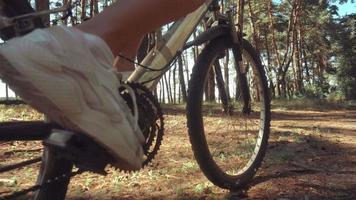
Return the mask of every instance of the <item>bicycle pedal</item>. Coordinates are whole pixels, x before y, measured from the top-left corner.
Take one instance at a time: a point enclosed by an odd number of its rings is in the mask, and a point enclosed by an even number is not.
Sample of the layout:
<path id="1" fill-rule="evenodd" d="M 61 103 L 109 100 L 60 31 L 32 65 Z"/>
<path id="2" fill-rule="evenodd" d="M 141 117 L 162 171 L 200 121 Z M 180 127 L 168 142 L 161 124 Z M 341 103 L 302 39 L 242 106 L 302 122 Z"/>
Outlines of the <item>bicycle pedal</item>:
<path id="1" fill-rule="evenodd" d="M 57 129 L 53 129 L 51 133 L 48 138 L 43 141 L 44 145 L 52 147 L 56 149 L 66 159 L 73 162 L 78 168 L 97 173 L 101 174 L 106 175 L 105 167 L 110 163 L 113 163 L 113 158 L 109 155 L 105 149 L 100 146 L 90 138 L 82 134 L 75 133 L 70 131 Z"/>

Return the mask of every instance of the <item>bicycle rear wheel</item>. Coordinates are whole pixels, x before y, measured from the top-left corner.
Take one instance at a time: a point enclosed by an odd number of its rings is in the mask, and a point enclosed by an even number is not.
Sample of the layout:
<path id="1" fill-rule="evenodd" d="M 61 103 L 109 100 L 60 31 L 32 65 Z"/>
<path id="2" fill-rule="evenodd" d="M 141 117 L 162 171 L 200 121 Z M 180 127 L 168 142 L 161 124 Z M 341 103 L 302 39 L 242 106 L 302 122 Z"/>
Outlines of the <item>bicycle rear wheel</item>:
<path id="1" fill-rule="evenodd" d="M 199 165 L 206 177 L 216 185 L 222 188 L 233 190 L 247 185 L 257 171 L 261 164 L 267 148 L 268 142 L 270 122 L 270 104 L 266 79 L 264 71 L 258 56 L 252 46 L 245 40 L 243 44 L 243 65 L 239 70 L 247 72 L 243 76 L 246 84 L 245 88 L 240 77 L 237 82 L 236 101 L 229 100 L 229 109 L 227 110 L 224 95 L 219 99 L 215 97 L 218 90 L 210 88 L 215 88 L 211 76 L 211 70 L 213 65 L 228 66 L 228 70 L 229 76 L 236 76 L 236 68 L 232 63 L 234 62 L 223 63 L 222 55 L 232 50 L 232 39 L 224 37 L 212 41 L 204 48 L 199 56 L 193 71 L 189 85 L 187 108 L 187 116 L 189 133 L 190 139 L 195 157 Z M 228 86 L 230 91 L 234 86 Z M 236 61 L 235 56 L 231 61 Z"/>
<path id="2" fill-rule="evenodd" d="M 67 175 L 71 173 L 73 167 L 73 163 L 69 161 L 62 157 L 58 151 L 51 147 L 45 146 L 43 152 L 41 165 L 39 173 L 36 184 L 40 185 L 44 185 L 49 180 L 53 180 L 56 178 L 60 178 L 64 175 Z M 34 196 L 34 200 L 64 200 L 65 198 L 68 187 L 70 181 L 70 177 L 64 178 L 59 181 L 53 183 L 49 185 L 46 185 L 40 189 L 35 192 Z"/>

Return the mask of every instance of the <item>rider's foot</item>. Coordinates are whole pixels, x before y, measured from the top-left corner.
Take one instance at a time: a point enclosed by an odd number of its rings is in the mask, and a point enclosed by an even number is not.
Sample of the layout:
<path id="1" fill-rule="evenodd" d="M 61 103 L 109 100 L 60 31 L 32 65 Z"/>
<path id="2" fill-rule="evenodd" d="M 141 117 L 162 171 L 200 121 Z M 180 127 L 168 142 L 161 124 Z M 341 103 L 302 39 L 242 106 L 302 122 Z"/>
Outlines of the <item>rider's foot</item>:
<path id="1" fill-rule="evenodd" d="M 52 120 L 67 128 L 85 133 L 107 149 L 118 160 L 117 166 L 122 169 L 139 169 L 142 163 L 143 155 L 142 145 L 144 138 L 138 126 L 137 121 L 124 101 L 118 93 L 119 82 L 112 68 L 114 57 L 111 51 L 104 41 L 95 36 L 87 34 L 73 28 L 61 27 L 54 27 L 47 29 L 36 30 L 23 37 L 13 39 L 0 46 L 0 77 L 7 82 L 13 90 L 32 106 L 45 114 Z"/>

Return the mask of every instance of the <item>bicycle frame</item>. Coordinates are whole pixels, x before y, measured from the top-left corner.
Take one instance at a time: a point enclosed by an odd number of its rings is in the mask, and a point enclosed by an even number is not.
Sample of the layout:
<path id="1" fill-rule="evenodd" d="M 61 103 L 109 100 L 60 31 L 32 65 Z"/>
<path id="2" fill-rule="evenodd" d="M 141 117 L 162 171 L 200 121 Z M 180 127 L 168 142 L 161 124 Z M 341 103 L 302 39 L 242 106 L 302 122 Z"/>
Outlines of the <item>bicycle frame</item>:
<path id="1" fill-rule="evenodd" d="M 208 8 L 214 0 L 206 0 L 206 2 L 191 14 L 174 23 L 164 36 L 162 37 L 162 41 L 158 42 L 155 48 L 151 50 L 141 63 L 143 65 L 158 70 L 163 68 L 165 70 L 159 71 L 150 71 L 140 67 L 137 68 L 128 80 L 134 82 L 146 82 L 146 86 L 151 90 L 154 89 L 162 75 L 169 69 L 169 65 L 183 48 L 186 42 L 208 10 Z M 20 141 L 43 140 L 51 133 L 51 130 L 59 127 L 58 125 L 41 121 L 30 122 L 26 121 L 24 122 L 6 122 L 0 123 L 0 141 Z M 40 13 L 40 15 L 50 13 L 50 11 Z M 68 8 L 60 8 L 61 12 L 62 11 Z M 29 14 L 30 16 L 34 14 Z"/>
<path id="2" fill-rule="evenodd" d="M 146 69 L 142 67 L 138 67 L 129 78 L 128 81 L 133 82 L 144 83 L 151 91 L 155 88 L 161 77 L 165 72 L 169 70 L 169 65 L 174 59 L 179 52 L 183 49 L 185 44 L 201 20 L 205 15 L 207 11 L 213 0 L 206 0 L 206 2 L 196 10 L 188 15 L 182 19 L 174 23 L 163 37 L 161 41 L 158 41 L 156 47 L 151 50 L 144 59 L 141 63 L 141 65 L 148 66 L 153 69 L 158 71 L 151 71 Z"/>
<path id="3" fill-rule="evenodd" d="M 141 63 L 141 65 L 150 67 L 154 71 L 139 67 L 135 70 L 129 78 L 128 81 L 133 82 L 142 83 L 152 91 L 156 86 L 163 74 L 170 69 L 170 64 L 182 50 L 194 45 L 194 41 L 187 45 L 186 43 L 190 36 L 198 25 L 201 20 L 209 10 L 209 6 L 218 1 L 219 0 L 205 0 L 207 1 L 196 10 L 180 20 L 175 22 L 164 35 L 161 40 L 157 42 L 156 46 L 149 52 Z M 0 123 L 0 141 L 12 141 L 16 140 L 20 141 L 31 140 L 44 140 L 51 132 L 51 130 L 59 127 L 58 125 L 41 121 L 32 122 L 28 122 L 8 122 Z M 37 16 L 50 13 L 53 11 L 44 11 L 38 15 L 36 14 L 31 14 L 24 16 L 26 17 Z M 196 43 L 200 44 L 210 39 L 206 38 Z M 64 7 L 59 9 L 62 11 L 69 8 Z M 226 29 L 222 30 L 226 32 Z"/>
<path id="4" fill-rule="evenodd" d="M 198 24 L 205 15 L 211 5 L 218 0 L 206 0 L 206 2 L 196 10 L 182 19 L 174 23 L 160 41 L 158 41 L 156 47 L 149 52 L 140 64 L 144 66 L 148 66 L 155 71 L 151 71 L 139 66 L 128 79 L 129 82 L 137 82 L 143 84 L 152 91 L 156 86 L 163 74 L 170 69 L 170 64 L 179 53 L 179 52 L 183 50 L 186 43 L 190 36 L 198 25 Z M 237 30 L 233 21 L 233 15 L 231 11 L 228 12 L 228 20 L 230 24 L 228 28 L 233 40 L 235 47 L 233 51 L 236 58 L 238 58 L 236 65 L 237 74 L 238 74 L 242 91 L 248 91 L 246 94 L 243 94 L 244 108 L 244 112 L 249 112 L 250 108 L 249 104 L 250 100 L 246 77 L 245 74 L 245 70 L 241 68 L 242 64 L 242 48 L 241 43 L 243 36 L 243 16 L 244 0 L 239 0 L 237 26 L 238 24 Z"/>

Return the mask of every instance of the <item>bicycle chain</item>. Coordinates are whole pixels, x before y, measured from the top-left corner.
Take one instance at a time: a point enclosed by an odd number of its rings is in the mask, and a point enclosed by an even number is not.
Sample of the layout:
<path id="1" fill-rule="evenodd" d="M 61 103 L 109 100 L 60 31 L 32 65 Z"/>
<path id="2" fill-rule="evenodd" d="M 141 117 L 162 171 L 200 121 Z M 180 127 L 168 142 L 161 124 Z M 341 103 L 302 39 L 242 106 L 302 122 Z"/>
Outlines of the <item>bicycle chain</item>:
<path id="1" fill-rule="evenodd" d="M 51 179 L 49 179 L 44 183 L 40 185 L 35 185 L 29 188 L 21 190 L 5 196 L 1 197 L 0 196 L 0 200 L 14 200 L 31 192 L 34 192 L 41 189 L 61 181 L 68 178 L 71 179 L 71 178 L 84 172 L 86 171 L 80 169 L 79 170 L 67 174 L 63 174 L 59 176 L 57 176 Z"/>

